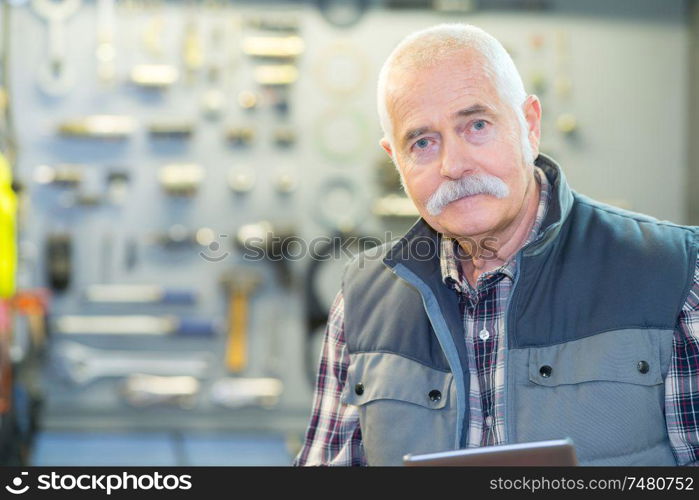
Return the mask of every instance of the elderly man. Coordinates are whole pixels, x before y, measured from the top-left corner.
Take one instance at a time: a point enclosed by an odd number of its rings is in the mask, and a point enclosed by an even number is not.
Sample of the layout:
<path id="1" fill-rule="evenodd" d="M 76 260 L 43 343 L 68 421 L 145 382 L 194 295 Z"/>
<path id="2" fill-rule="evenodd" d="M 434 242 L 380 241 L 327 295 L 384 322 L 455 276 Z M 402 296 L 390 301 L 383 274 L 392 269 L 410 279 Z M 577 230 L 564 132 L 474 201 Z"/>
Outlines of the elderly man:
<path id="1" fill-rule="evenodd" d="M 404 454 L 572 437 L 582 465 L 682 465 L 699 461 L 699 279 L 697 228 L 680 226 L 599 203 L 571 190 L 560 167 L 550 158 L 539 153 L 541 106 L 535 95 L 527 96 L 517 69 L 500 43 L 482 30 L 468 25 L 442 25 L 410 35 L 390 54 L 379 76 L 378 107 L 384 134 L 381 144 L 398 167 L 406 190 L 422 216 L 404 237 L 383 247 L 381 259 L 357 258 L 348 264 L 342 286 L 332 308 L 325 337 L 311 421 L 296 465 L 399 465 Z"/>

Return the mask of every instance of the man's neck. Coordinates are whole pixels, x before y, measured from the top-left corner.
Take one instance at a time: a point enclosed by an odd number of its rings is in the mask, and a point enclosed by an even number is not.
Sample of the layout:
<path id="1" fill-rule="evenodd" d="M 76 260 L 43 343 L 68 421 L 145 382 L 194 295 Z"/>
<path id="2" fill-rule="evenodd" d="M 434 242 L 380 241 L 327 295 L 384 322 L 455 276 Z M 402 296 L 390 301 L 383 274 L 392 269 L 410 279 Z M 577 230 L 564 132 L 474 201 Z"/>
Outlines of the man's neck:
<path id="1" fill-rule="evenodd" d="M 503 230 L 470 238 L 471 243 L 474 239 L 477 244 L 474 251 L 473 245 L 461 245 L 461 254 L 467 257 L 460 259 L 463 274 L 471 285 L 475 287 L 479 277 L 485 273 L 501 266 L 511 258 L 524 244 L 535 222 L 538 209 L 541 188 L 537 179 L 532 179 L 528 188 L 529 191 L 525 197 L 522 208 L 516 218 Z"/>

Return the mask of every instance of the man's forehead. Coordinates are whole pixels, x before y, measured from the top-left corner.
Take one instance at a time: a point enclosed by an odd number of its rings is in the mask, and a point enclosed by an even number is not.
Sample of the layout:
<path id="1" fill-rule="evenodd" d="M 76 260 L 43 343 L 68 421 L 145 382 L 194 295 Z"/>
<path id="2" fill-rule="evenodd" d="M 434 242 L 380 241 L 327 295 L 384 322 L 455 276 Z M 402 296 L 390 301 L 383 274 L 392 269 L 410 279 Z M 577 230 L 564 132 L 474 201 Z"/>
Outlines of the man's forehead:
<path id="1" fill-rule="evenodd" d="M 403 135 L 410 133 L 417 128 L 429 127 L 430 123 L 436 120 L 448 119 L 452 121 L 477 115 L 487 115 L 494 117 L 499 114 L 502 107 L 499 96 L 495 88 L 482 79 L 476 80 L 469 78 L 458 82 L 452 81 L 445 85 L 439 81 L 432 85 L 417 85 L 407 79 L 400 89 L 396 89 L 387 103 L 389 117 L 394 123 L 395 139 L 403 139 Z"/>
<path id="2" fill-rule="evenodd" d="M 422 71 L 417 71 L 412 74 L 405 74 L 395 79 L 388 88 L 387 96 L 391 102 L 398 103 L 402 100 L 411 100 L 434 96 L 438 98 L 447 93 L 485 95 L 495 94 L 496 87 L 487 72 L 483 70 L 473 71 L 468 71 L 464 68 L 455 68 L 451 70 L 442 68 Z"/>
<path id="3" fill-rule="evenodd" d="M 412 58 L 405 54 L 396 60 L 389 71 L 388 80 L 388 87 L 394 91 L 405 89 L 407 82 L 434 78 L 442 78 L 459 73 L 460 77 L 486 82 L 491 79 L 490 66 L 484 56 L 472 49 L 462 49 L 428 58 Z"/>

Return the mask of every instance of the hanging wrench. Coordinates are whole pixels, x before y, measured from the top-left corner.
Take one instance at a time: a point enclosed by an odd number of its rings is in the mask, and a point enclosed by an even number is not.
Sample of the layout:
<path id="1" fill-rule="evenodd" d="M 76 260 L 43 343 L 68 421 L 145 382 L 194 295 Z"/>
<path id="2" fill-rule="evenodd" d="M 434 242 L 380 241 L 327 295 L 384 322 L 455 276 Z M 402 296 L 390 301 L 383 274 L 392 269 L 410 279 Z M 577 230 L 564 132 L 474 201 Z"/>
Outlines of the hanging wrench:
<path id="1" fill-rule="evenodd" d="M 40 67 L 38 75 L 39 85 L 44 92 L 50 95 L 57 96 L 65 94 L 69 91 L 74 82 L 74 74 L 65 65 L 66 46 L 67 34 L 65 30 L 65 22 L 77 12 L 83 0 L 32 0 L 32 8 L 39 16 L 46 20 L 48 27 L 48 59 Z"/>
<path id="2" fill-rule="evenodd" d="M 205 377 L 211 363 L 211 354 L 207 352 L 187 352 L 139 351 L 115 350 L 91 348 L 76 342 L 64 341 L 57 346 L 57 354 L 58 368 L 70 380 L 76 384 L 86 384 L 94 380 L 107 377 L 123 377 L 136 373 L 152 375 L 170 375 L 189 376 L 199 378 Z"/>
<path id="3" fill-rule="evenodd" d="M 130 405 L 141 408 L 162 405 L 173 405 L 185 409 L 194 408 L 196 401 L 196 397 L 200 387 L 200 383 L 196 378 L 189 376 L 170 376 L 166 377 L 141 374 L 128 375 L 121 388 L 121 394 Z"/>

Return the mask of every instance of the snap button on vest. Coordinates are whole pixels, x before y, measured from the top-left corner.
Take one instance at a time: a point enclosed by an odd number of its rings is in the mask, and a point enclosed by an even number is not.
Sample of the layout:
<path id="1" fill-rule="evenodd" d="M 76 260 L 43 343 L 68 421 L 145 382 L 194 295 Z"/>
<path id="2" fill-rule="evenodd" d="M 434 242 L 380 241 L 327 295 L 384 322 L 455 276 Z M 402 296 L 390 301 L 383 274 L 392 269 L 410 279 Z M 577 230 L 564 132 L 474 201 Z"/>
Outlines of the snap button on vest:
<path id="1" fill-rule="evenodd" d="M 364 391 L 364 387 L 362 383 L 357 383 L 354 389 L 356 394 L 358 395 L 362 395 Z"/>
<path id="2" fill-rule="evenodd" d="M 431 401 L 434 402 L 440 401 L 441 399 L 442 393 L 438 390 L 433 390 L 429 392 L 428 396 Z"/>
<path id="3" fill-rule="evenodd" d="M 638 362 L 637 367 L 638 371 L 643 374 L 647 374 L 650 368 L 650 367 L 648 362 L 644 360 Z"/>
<path id="4" fill-rule="evenodd" d="M 548 365 L 543 365 L 540 369 L 539 371 L 541 376 L 545 378 L 547 378 L 551 376 L 552 372 L 552 367 Z"/>

